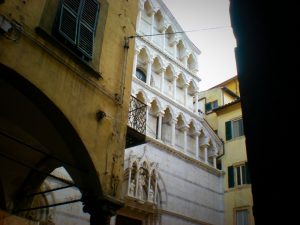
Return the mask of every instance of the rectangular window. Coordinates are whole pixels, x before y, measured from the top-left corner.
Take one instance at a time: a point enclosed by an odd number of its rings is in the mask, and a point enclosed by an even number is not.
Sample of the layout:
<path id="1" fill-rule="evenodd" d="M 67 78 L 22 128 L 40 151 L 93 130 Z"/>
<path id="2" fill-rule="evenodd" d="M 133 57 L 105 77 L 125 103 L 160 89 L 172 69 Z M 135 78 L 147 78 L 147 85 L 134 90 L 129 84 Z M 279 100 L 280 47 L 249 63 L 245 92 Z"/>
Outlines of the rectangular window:
<path id="1" fill-rule="evenodd" d="M 60 8 L 58 11 L 56 28 L 54 34 L 75 53 L 81 55 L 85 59 L 91 59 L 93 55 L 93 51 L 94 41 L 96 30 L 100 5 L 97 0 L 60 0 Z"/>
<path id="2" fill-rule="evenodd" d="M 240 186 L 251 183 L 249 173 L 248 167 L 248 163 L 246 162 L 247 163 L 236 166 L 232 166 L 228 167 L 228 187 L 231 188 Z"/>
<path id="3" fill-rule="evenodd" d="M 228 121 L 225 123 L 226 135 L 226 140 L 230 140 L 237 137 L 242 136 L 244 135 L 243 120 L 241 117 L 240 119 Z"/>
<path id="4" fill-rule="evenodd" d="M 236 213 L 236 225 L 247 225 L 249 224 L 249 220 L 248 215 L 249 213 L 247 209 L 243 209 L 245 210 L 237 210 Z"/>
<path id="5" fill-rule="evenodd" d="M 216 99 L 215 101 L 209 102 L 205 104 L 205 108 L 206 112 L 210 111 L 218 107 L 218 102 Z"/>

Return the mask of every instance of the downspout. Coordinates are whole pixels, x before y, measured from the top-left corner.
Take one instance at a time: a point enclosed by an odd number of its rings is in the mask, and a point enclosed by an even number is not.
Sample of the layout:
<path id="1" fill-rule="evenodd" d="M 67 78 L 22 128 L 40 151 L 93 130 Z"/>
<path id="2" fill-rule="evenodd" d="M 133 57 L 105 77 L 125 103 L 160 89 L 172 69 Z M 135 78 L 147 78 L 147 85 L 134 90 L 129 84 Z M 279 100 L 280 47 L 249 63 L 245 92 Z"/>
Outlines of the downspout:
<path id="1" fill-rule="evenodd" d="M 124 55 L 123 66 L 121 76 L 121 78 L 119 90 L 119 94 L 115 94 L 115 100 L 118 105 L 122 105 L 123 103 L 124 97 L 125 81 L 127 65 L 128 52 L 129 46 L 129 38 L 131 37 L 125 37 L 124 40 Z"/>

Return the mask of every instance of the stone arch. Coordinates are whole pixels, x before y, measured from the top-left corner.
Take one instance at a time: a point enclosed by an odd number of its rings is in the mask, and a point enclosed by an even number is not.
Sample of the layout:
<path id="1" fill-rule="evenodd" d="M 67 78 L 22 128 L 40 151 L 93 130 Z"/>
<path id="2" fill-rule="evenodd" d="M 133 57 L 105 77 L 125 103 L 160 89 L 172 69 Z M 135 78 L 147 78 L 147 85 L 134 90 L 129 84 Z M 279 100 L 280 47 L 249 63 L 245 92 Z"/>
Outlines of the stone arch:
<path id="1" fill-rule="evenodd" d="M 143 89 L 139 89 L 136 93 L 135 91 L 136 94 L 135 95 L 137 99 L 146 104 L 148 103 L 148 98 L 146 93 Z"/>
<path id="2" fill-rule="evenodd" d="M 156 97 L 155 97 L 151 100 L 150 104 L 150 108 L 148 111 L 148 119 L 146 131 L 147 131 L 147 135 L 153 138 L 157 138 L 158 136 L 158 113 L 161 112 L 162 106 L 161 108 L 161 103 L 158 101 Z"/>
<path id="3" fill-rule="evenodd" d="M 51 172 L 57 168 L 63 166 L 70 175 L 76 187 L 78 187 L 83 196 L 83 202 L 87 204 L 91 201 L 97 201 L 103 197 L 103 194 L 99 177 L 89 153 L 75 128 L 59 108 L 39 89 L 15 71 L 3 65 L 0 65 L 1 76 L 0 79 L 0 103 L 6 106 L 1 108 L 0 113 L 1 135 L 6 137 L 0 141 L 0 151 L 1 155 L 6 157 L 0 157 L 0 165 L 6 167 L 1 169 L 1 177 L 10 177 L 6 180 L 1 180 L 8 187 L 4 191 L 6 194 L 6 200 L 12 203 L 10 210 L 17 211 L 22 208 L 29 206 L 32 199 L 25 199 L 24 195 L 35 192 Z M 15 182 L 13 186 L 9 184 L 12 178 Z"/>
<path id="4" fill-rule="evenodd" d="M 145 65 L 146 65 L 149 60 L 151 60 L 151 53 L 149 49 L 147 48 L 149 47 L 144 46 L 143 45 L 140 49 L 138 56 L 138 67 L 139 65 L 143 67 Z"/>
<path id="5" fill-rule="evenodd" d="M 144 4 L 144 9 L 147 15 L 150 16 L 151 16 L 151 14 L 154 10 L 154 8 L 152 2 L 150 0 L 146 0 Z"/>
<path id="6" fill-rule="evenodd" d="M 182 63 L 183 61 L 183 57 L 185 56 L 187 47 L 186 46 L 184 42 L 182 41 L 184 40 L 179 40 L 176 47 L 177 50 L 176 53 L 177 51 L 176 56 L 177 60 L 181 61 Z"/>
<path id="7" fill-rule="evenodd" d="M 190 54 L 189 55 L 187 61 L 187 65 L 188 69 L 192 71 L 193 72 L 197 72 L 198 70 L 198 65 L 196 56 L 192 53 Z"/>

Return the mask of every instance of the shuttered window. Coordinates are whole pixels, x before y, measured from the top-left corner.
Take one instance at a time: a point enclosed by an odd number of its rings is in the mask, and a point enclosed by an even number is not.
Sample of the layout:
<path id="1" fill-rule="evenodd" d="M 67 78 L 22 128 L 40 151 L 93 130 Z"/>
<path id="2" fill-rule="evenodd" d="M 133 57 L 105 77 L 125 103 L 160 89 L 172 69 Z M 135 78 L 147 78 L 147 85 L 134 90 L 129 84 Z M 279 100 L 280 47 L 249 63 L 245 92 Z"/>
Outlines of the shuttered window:
<path id="1" fill-rule="evenodd" d="M 230 188 L 247 184 L 251 184 L 250 177 L 249 173 L 248 164 L 246 161 L 245 164 L 243 164 L 236 166 L 229 166 L 228 169 L 228 187 Z"/>
<path id="2" fill-rule="evenodd" d="M 64 37 L 66 41 L 70 43 L 85 56 L 90 59 L 92 58 L 93 54 L 94 39 L 96 31 L 96 27 L 97 23 L 100 6 L 96 0 L 61 0 L 61 7 L 60 11 L 58 31 L 60 35 Z"/>
<path id="3" fill-rule="evenodd" d="M 228 121 L 225 123 L 226 135 L 226 140 L 232 140 L 230 139 L 235 138 L 244 135 L 243 121 L 242 119 L 239 119 L 235 120 Z"/>

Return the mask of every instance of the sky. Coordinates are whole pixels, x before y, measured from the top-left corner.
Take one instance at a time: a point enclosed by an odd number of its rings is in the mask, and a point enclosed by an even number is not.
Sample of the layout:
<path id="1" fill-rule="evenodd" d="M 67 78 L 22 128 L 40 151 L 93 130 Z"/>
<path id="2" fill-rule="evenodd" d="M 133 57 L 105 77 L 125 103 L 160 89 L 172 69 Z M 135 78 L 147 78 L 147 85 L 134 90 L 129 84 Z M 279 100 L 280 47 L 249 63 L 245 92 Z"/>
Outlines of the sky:
<path id="1" fill-rule="evenodd" d="M 190 39 L 201 52 L 201 53 L 198 59 L 199 67 L 199 75 L 202 80 L 199 85 L 200 87 L 200 91 L 206 90 L 236 75 L 237 75 L 234 49 L 236 46 L 236 41 L 231 26 L 229 11 L 229 0 L 163 0 L 184 31 L 197 30 L 201 31 L 189 32 L 186 33 Z M 215 28 L 218 27 L 225 27 L 223 28 L 205 30 L 208 28 Z"/>

